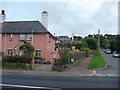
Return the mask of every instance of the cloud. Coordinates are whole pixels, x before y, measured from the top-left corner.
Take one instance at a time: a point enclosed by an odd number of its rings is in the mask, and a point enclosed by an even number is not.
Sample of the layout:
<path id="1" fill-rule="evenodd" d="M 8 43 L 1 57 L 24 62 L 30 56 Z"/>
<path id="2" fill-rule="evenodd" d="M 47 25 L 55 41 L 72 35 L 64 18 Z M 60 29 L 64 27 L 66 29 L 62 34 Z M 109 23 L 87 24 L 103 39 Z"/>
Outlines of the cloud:
<path id="1" fill-rule="evenodd" d="M 100 29 L 102 34 L 108 33 L 113 34 L 117 34 L 118 31 L 117 26 L 117 22 L 118 18 L 117 13 L 118 15 L 117 10 L 117 3 L 115 2 L 94 2 L 93 4 L 91 3 L 84 3 L 86 2 L 82 3 L 81 2 L 79 3 L 69 3 L 63 15 L 62 15 L 60 20 L 59 21 L 58 26 L 57 24 L 54 30 L 53 28 L 53 32 L 55 32 L 59 35 L 61 35 L 66 32 L 66 34 L 71 35 L 73 34 L 71 33 L 75 33 L 77 35 L 85 36 L 89 34 L 90 33 L 97 33 L 97 30 Z"/>
<path id="2" fill-rule="evenodd" d="M 25 2 L 17 3 L 11 2 L 11 4 L 5 4 L 4 9 L 8 10 L 7 11 L 7 19 L 10 20 L 40 20 L 41 18 L 41 14 L 44 10 L 48 11 L 49 17 L 49 21 L 48 23 L 50 32 L 52 33 L 56 33 L 56 35 L 66 35 L 71 36 L 73 32 L 76 35 L 80 35 L 84 37 L 85 36 L 89 34 L 92 34 L 97 33 L 97 30 L 100 29 L 102 34 L 109 33 L 114 34 L 118 32 L 118 27 L 117 23 L 118 19 L 118 3 L 116 2 L 104 2 L 107 0 L 69 0 L 69 1 L 66 7 L 66 4 L 68 0 L 67 0 L 64 2 Z M 21 13 L 25 13 L 23 14 L 21 16 Z M 17 14 L 16 16 L 16 12 L 17 10 Z"/>

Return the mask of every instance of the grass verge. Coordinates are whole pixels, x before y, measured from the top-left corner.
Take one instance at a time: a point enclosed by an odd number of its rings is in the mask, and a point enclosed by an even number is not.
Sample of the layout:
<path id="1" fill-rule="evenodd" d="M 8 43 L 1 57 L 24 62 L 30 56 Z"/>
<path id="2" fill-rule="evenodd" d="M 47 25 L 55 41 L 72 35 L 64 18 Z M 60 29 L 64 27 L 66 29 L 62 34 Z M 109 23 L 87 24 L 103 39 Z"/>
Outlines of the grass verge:
<path id="1" fill-rule="evenodd" d="M 90 62 L 87 68 L 90 69 L 103 68 L 105 67 L 106 63 L 102 57 L 99 52 L 99 50 L 96 50 L 91 60 L 90 61 Z"/>

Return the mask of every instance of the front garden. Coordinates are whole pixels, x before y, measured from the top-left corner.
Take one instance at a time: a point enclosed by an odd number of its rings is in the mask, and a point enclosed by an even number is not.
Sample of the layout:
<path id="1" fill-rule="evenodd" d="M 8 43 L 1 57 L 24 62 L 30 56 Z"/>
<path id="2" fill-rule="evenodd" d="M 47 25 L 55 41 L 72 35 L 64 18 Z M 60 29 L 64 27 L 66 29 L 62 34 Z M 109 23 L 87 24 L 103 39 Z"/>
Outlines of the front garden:
<path id="1" fill-rule="evenodd" d="M 25 70 L 32 70 L 32 62 L 34 49 L 30 44 L 24 41 L 23 40 L 24 43 L 25 44 L 20 46 L 18 52 L 19 50 L 18 55 L 14 56 L 7 56 L 3 54 L 2 57 L 2 62 L 0 64 L 4 70 L 4 67 L 6 69 L 10 69 Z M 19 53 L 20 51 L 20 55 Z"/>

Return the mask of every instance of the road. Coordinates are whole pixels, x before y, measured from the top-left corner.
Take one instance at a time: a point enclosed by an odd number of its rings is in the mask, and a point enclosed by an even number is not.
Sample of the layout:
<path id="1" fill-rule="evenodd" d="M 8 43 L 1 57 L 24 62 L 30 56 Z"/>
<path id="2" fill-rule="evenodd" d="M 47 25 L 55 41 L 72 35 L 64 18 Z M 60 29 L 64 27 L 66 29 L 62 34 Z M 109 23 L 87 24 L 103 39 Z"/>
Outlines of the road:
<path id="1" fill-rule="evenodd" d="M 100 51 L 101 55 L 104 59 L 107 64 L 107 68 L 106 69 L 98 70 L 97 69 L 97 74 L 105 74 L 118 75 L 118 60 L 120 63 L 120 59 L 119 61 L 118 58 L 116 58 L 112 57 L 112 54 L 106 54 L 102 48 Z"/>
<path id="2" fill-rule="evenodd" d="M 8 85 L 13 85 L 12 88 L 13 87 L 17 87 L 15 86 L 14 85 L 25 86 L 38 87 L 42 87 L 57 88 L 118 88 L 118 78 L 116 77 L 98 77 L 88 76 L 84 77 L 80 76 L 54 76 L 40 75 L 36 75 L 24 74 L 10 73 L 6 73 L 5 75 L 5 72 L 2 76 L 2 80 L 3 82 L 1 83 L 9 86 L 3 86 L 3 88 L 7 87 L 11 87 L 11 86 Z"/>
<path id="3" fill-rule="evenodd" d="M 102 48 L 100 51 L 101 55 L 104 59 L 107 64 L 107 68 L 106 69 L 98 70 L 97 69 L 97 74 L 105 74 L 118 75 L 118 64 L 120 61 L 120 60 L 117 59 L 119 58 L 116 58 L 112 57 L 112 54 L 106 54 L 103 50 Z M 119 62 L 118 63 L 118 61 L 119 61 Z"/>

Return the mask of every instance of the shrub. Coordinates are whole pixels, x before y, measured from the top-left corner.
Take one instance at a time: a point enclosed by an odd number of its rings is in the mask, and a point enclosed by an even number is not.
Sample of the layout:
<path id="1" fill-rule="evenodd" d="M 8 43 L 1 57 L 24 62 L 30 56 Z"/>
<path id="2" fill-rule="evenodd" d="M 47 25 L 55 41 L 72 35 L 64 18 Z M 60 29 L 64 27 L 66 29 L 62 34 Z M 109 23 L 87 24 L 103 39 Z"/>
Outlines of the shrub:
<path id="1" fill-rule="evenodd" d="M 10 69 L 14 69 L 25 70 L 32 70 L 32 66 L 29 64 L 17 62 L 12 62 L 2 61 L 2 68 Z"/>
<path id="2" fill-rule="evenodd" d="M 67 50 L 63 50 L 59 52 L 60 57 L 59 57 L 58 61 L 60 62 L 57 62 L 61 64 L 59 65 L 65 65 L 69 63 L 69 57 L 70 55 L 68 51 Z"/>
<path id="3" fill-rule="evenodd" d="M 26 63 L 30 63 L 31 60 L 32 62 L 32 57 L 20 56 L 3 56 L 3 60 L 9 62 L 15 62 Z"/>
<path id="4" fill-rule="evenodd" d="M 90 49 L 88 48 L 81 48 L 81 51 L 85 51 L 86 52 L 86 56 L 87 58 L 90 54 Z"/>
<path id="5" fill-rule="evenodd" d="M 19 51 L 22 52 L 22 56 L 32 57 L 33 56 L 34 48 L 31 44 L 23 40 L 24 44 L 23 45 L 19 47 Z"/>
<path id="6" fill-rule="evenodd" d="M 14 57 L 12 56 L 4 56 L 1 58 L 5 61 L 10 62 L 16 62 L 16 60 L 12 58 Z"/>
<path id="7" fill-rule="evenodd" d="M 39 56 L 34 56 L 34 59 L 44 60 L 42 61 L 47 60 L 43 57 Z"/>
<path id="8" fill-rule="evenodd" d="M 58 60 L 57 59 L 52 67 L 52 70 L 61 71 L 65 70 L 66 69 L 66 65 L 69 64 L 69 59 L 70 55 L 68 51 L 67 50 L 63 50 L 59 52 L 60 56 Z"/>
<path id="9" fill-rule="evenodd" d="M 72 49 L 74 50 L 70 51 L 72 53 L 79 52 L 79 49 Z"/>

